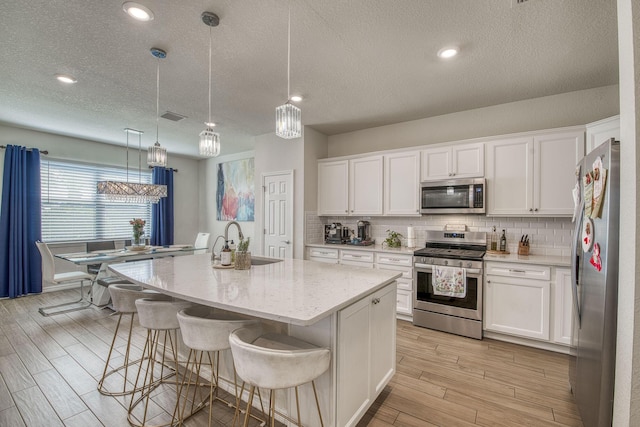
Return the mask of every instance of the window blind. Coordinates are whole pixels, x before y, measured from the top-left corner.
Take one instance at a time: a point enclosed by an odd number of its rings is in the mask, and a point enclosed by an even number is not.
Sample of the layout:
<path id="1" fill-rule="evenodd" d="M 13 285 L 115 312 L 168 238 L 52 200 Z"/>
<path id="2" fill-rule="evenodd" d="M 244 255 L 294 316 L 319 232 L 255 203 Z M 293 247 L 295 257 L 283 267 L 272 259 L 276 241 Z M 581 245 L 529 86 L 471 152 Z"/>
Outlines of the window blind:
<path id="1" fill-rule="evenodd" d="M 132 228 L 128 221 L 134 218 L 143 218 L 146 222 L 145 230 L 148 238 L 151 228 L 151 204 L 134 204 L 126 202 L 109 201 L 102 195 L 98 195 L 96 189 L 97 182 L 106 180 L 127 182 L 127 170 L 121 168 L 54 160 L 41 162 L 42 222 L 42 239 L 47 242 L 64 241 L 76 241 L 120 239 L 131 239 Z M 129 172 L 128 182 L 151 183 L 151 172 Z"/>

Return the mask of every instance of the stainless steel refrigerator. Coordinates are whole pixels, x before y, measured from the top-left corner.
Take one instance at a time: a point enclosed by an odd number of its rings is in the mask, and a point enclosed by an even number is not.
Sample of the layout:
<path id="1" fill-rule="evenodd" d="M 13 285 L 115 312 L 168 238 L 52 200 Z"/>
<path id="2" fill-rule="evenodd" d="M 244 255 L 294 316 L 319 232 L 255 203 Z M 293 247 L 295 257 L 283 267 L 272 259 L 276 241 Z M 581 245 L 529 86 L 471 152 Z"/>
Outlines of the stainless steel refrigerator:
<path id="1" fill-rule="evenodd" d="M 575 216 L 575 230 L 572 248 L 572 279 L 574 310 L 570 368 L 569 373 L 572 391 L 576 401 L 585 427 L 599 426 L 612 426 L 617 312 L 619 210 L 620 206 L 619 185 L 620 180 L 619 167 L 620 154 L 618 142 L 611 140 L 591 151 L 577 166 L 576 176 L 580 194 L 579 208 Z M 601 168 L 607 171 L 604 188 L 601 192 L 601 215 L 585 213 L 585 202 L 593 207 L 596 190 L 594 180 L 602 174 Z M 602 168 L 596 162 L 599 157 L 602 162 Z"/>

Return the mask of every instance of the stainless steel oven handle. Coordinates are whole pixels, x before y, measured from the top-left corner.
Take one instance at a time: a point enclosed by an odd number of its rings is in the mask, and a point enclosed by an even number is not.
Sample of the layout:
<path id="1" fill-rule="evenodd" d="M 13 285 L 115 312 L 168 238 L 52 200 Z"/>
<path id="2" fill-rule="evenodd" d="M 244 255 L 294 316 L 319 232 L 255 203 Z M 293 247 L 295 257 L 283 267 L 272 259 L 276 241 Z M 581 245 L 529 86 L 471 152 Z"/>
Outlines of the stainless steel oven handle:
<path id="1" fill-rule="evenodd" d="M 434 266 L 432 265 L 425 264 L 419 263 L 415 263 L 413 267 L 419 270 L 432 271 Z M 467 274 L 478 275 L 482 274 L 482 269 L 478 269 L 466 268 L 464 269 Z"/>

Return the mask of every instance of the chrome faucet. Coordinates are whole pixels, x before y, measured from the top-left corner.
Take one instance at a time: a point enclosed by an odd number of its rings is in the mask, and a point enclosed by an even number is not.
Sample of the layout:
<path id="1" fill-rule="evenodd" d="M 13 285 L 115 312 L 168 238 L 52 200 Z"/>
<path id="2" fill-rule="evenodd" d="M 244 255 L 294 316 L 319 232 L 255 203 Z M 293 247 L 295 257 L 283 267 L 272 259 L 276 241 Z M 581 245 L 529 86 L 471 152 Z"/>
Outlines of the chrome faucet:
<path id="1" fill-rule="evenodd" d="M 239 236 L 239 237 L 242 241 L 244 238 L 241 228 L 240 224 L 238 222 L 234 221 L 230 221 L 225 227 L 224 233 L 224 237 L 225 241 L 228 241 L 228 232 L 229 228 L 231 225 L 235 225 L 237 227 Z"/>

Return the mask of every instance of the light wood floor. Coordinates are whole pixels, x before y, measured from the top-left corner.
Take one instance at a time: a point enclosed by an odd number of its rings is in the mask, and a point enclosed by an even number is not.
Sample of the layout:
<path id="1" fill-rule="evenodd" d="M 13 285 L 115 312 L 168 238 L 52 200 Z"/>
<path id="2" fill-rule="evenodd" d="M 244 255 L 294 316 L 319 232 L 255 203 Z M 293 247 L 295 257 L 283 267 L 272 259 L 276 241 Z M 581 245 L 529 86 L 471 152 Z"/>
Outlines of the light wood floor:
<path id="1" fill-rule="evenodd" d="M 487 339 L 478 341 L 416 327 L 407 322 L 399 321 L 397 343 L 397 373 L 358 426 L 495 426 L 582 426 L 568 386 L 568 358 L 563 355 Z M 96 388 L 103 369 L 117 319 L 110 311 L 93 308 L 44 318 L 36 310 L 41 306 L 71 300 L 75 294 L 71 290 L 0 301 L 0 426 L 127 426 L 127 399 L 102 396 Z M 215 404 L 214 411 L 218 425 L 230 425 L 233 411 L 221 404 Z M 186 426 L 207 425 L 207 413 L 203 411 L 187 421 Z M 144 341 L 145 329 L 134 327 L 134 343 L 140 352 Z M 156 416 L 161 417 L 163 396 L 157 392 L 154 397 Z M 122 357 L 124 341 L 119 338 L 116 348 Z"/>

